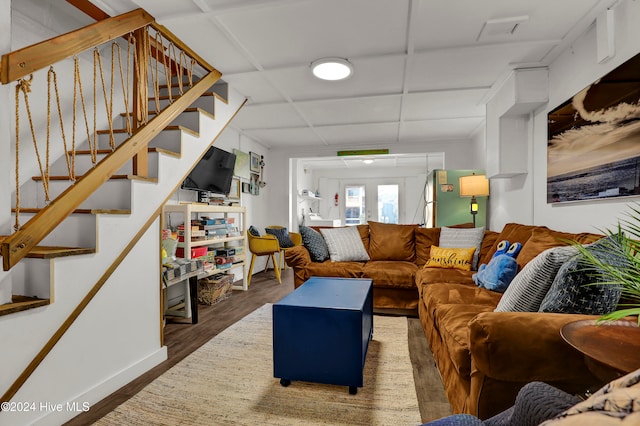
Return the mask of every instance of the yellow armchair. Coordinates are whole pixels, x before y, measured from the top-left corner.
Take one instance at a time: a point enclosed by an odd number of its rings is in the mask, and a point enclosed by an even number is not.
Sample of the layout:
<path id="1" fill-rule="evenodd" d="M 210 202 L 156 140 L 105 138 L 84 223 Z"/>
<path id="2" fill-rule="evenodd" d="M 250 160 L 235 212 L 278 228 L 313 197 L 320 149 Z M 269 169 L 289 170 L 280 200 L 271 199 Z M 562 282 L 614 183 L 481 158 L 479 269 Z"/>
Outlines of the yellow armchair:
<path id="1" fill-rule="evenodd" d="M 279 253 L 280 249 L 278 241 L 276 237 L 272 235 L 268 235 L 257 237 L 246 231 L 249 250 L 252 254 L 247 280 L 247 286 L 249 286 L 251 281 L 255 258 L 258 256 L 269 256 L 271 259 L 274 267 L 274 271 L 279 284 L 281 283 L 280 268 L 279 268 L 275 258 L 275 253 Z M 269 258 L 267 260 L 264 271 L 268 268 Z"/>

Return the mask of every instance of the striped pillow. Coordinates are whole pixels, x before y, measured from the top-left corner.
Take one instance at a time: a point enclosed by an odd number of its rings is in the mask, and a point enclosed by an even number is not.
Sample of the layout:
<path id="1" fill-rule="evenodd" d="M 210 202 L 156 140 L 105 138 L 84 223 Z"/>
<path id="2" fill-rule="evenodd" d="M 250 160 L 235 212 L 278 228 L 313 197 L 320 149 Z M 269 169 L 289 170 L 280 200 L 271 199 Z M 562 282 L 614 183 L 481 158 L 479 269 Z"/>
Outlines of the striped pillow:
<path id="1" fill-rule="evenodd" d="M 547 249 L 541 253 L 532 260 L 516 275 L 500 300 L 495 310 L 497 312 L 537 312 L 551 286 L 561 266 L 570 259 L 579 253 L 576 247 L 568 246 L 564 246 Z"/>

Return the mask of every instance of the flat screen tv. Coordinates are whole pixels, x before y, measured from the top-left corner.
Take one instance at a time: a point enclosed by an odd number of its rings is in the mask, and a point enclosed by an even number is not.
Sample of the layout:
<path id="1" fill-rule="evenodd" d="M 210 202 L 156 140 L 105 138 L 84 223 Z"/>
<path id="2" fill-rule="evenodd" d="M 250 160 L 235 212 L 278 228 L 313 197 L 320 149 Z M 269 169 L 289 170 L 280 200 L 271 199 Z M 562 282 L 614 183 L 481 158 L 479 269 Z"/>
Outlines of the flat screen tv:
<path id="1" fill-rule="evenodd" d="M 212 146 L 194 168 L 184 181 L 181 188 L 200 191 L 206 191 L 218 194 L 223 194 L 227 195 L 229 193 L 235 166 L 236 155 L 234 154 Z"/>

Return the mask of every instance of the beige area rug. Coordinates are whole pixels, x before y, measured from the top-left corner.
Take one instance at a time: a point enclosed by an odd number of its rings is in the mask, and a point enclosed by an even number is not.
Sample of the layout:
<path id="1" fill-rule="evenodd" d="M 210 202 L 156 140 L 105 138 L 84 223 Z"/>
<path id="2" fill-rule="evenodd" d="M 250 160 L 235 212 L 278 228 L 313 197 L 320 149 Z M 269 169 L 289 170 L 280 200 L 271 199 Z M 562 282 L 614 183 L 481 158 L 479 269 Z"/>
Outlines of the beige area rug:
<path id="1" fill-rule="evenodd" d="M 102 425 L 353 425 L 419 425 L 421 422 L 407 340 L 407 318 L 401 317 L 374 316 L 374 338 L 370 343 L 364 369 L 364 385 L 356 395 L 350 395 L 347 387 L 294 381 L 289 387 L 282 387 L 273 374 L 272 347 L 272 305 L 267 304 L 228 328 L 154 381 L 137 394 L 96 423 Z"/>

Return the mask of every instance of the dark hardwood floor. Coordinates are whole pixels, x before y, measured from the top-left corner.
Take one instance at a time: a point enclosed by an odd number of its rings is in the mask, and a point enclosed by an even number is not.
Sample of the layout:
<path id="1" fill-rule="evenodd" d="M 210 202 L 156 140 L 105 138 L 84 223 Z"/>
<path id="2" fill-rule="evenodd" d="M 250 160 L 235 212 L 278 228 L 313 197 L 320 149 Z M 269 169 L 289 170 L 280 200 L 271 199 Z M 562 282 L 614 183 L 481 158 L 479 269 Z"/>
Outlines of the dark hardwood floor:
<path id="1" fill-rule="evenodd" d="M 234 291 L 231 297 L 213 306 L 207 306 L 199 305 L 199 324 L 193 325 L 186 319 L 180 319 L 168 321 L 165 328 L 165 342 L 168 352 L 168 359 L 91 407 L 89 411 L 81 414 L 69 421 L 64 425 L 86 425 L 95 422 L 141 390 L 148 384 L 212 338 L 228 327 L 266 303 L 275 303 L 294 289 L 293 282 L 293 273 L 291 269 L 285 269 L 282 274 L 282 284 L 277 283 L 273 270 L 262 273 L 254 274 L 249 291 Z"/>
<path id="2" fill-rule="evenodd" d="M 213 306 L 199 306 L 199 323 L 193 326 L 187 319 L 170 320 L 165 327 L 165 342 L 168 352 L 168 359 L 91 407 L 90 411 L 80 414 L 64 425 L 85 425 L 93 423 L 133 396 L 156 378 L 225 329 L 266 303 L 274 303 L 294 290 L 292 269 L 286 269 L 282 274 L 282 284 L 277 283 L 273 270 L 253 275 L 249 291 L 234 291 L 230 298 Z M 409 346 L 421 416 L 424 422 L 451 414 L 450 407 L 444 394 L 444 389 L 420 323 L 414 311 L 376 311 L 376 314 L 408 316 L 408 334 Z"/>

